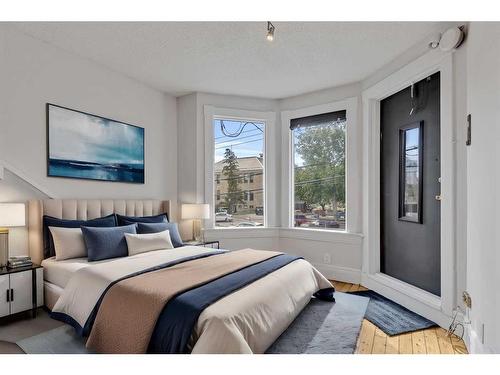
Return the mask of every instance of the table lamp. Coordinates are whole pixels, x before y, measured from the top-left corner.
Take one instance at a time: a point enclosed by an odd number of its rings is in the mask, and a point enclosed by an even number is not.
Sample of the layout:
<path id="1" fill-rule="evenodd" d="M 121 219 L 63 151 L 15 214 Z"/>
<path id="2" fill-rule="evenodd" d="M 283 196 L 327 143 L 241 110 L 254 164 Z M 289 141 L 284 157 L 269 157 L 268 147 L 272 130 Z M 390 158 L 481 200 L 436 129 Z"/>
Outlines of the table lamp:
<path id="1" fill-rule="evenodd" d="M 210 208 L 209 204 L 182 204 L 182 214 L 181 212 L 182 219 L 193 219 L 193 236 L 196 241 L 203 241 L 204 237 L 203 230 L 201 222 L 202 219 L 208 219 L 210 216 Z"/>
<path id="2" fill-rule="evenodd" d="M 4 267 L 7 266 L 8 259 L 9 253 L 9 241 L 8 237 L 9 233 L 9 227 L 18 227 L 25 226 L 25 205 L 22 203 L 0 203 L 0 267 Z"/>

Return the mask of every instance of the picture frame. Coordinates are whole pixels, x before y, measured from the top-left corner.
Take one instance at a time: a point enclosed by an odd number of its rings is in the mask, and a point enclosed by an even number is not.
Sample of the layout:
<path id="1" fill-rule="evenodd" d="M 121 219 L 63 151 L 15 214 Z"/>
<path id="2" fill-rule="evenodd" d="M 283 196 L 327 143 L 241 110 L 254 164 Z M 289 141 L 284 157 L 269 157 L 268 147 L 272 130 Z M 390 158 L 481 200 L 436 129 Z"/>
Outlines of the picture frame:
<path id="1" fill-rule="evenodd" d="M 69 178 L 100 181 L 145 184 L 145 129 L 141 127 L 116 120 L 46 102 L 47 172 L 47 177 Z"/>

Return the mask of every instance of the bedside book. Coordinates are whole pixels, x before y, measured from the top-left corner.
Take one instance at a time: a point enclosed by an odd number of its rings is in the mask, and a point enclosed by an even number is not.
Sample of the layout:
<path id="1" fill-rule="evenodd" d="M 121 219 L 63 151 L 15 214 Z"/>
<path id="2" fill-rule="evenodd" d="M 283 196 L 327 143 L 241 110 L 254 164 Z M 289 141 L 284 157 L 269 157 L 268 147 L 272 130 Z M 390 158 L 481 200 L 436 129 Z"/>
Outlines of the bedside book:
<path id="1" fill-rule="evenodd" d="M 30 257 L 28 256 L 10 256 L 8 262 L 8 267 L 11 268 L 17 268 L 31 266 L 33 264 Z"/>

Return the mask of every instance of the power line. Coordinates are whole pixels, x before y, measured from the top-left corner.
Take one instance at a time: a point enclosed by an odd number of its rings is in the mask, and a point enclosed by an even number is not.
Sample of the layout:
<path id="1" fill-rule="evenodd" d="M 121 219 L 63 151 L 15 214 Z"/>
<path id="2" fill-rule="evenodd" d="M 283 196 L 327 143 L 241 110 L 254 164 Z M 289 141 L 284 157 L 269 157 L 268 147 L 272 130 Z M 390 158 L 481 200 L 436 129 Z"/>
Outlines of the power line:
<path id="1" fill-rule="evenodd" d="M 262 134 L 262 131 L 260 131 L 256 129 L 251 129 L 243 131 L 242 132 L 241 134 L 245 133 L 254 132 L 258 132 L 255 134 Z M 222 136 L 215 137 L 214 139 L 216 140 L 222 138 L 231 138 L 231 137 L 226 135 L 222 135 Z"/>
<path id="2" fill-rule="evenodd" d="M 344 175 L 335 175 L 337 176 L 328 177 L 320 179 L 309 180 L 296 182 L 294 183 L 296 186 L 299 185 L 303 185 L 311 183 L 325 182 L 334 180 L 340 178 L 344 178 Z"/>
<path id="3" fill-rule="evenodd" d="M 220 192 L 219 194 L 215 193 L 214 195 L 221 195 L 219 196 L 234 194 L 232 195 L 242 194 L 242 195 L 246 193 L 253 192 L 262 192 L 265 190 L 262 188 L 258 189 L 247 189 L 237 192 Z"/>
<path id="4" fill-rule="evenodd" d="M 239 176 L 224 178 L 219 178 L 218 181 L 225 181 L 239 179 L 244 179 L 244 175 L 240 175 Z M 244 174 L 247 175 L 248 177 L 252 176 L 251 177 L 265 174 L 262 172 L 255 172 L 257 173 L 252 173 Z M 217 177 L 216 180 L 217 182 Z"/>
<path id="5" fill-rule="evenodd" d="M 247 141 L 233 144 L 225 146 L 216 147 L 215 149 L 219 149 L 226 148 L 226 149 L 232 147 L 244 144 L 256 142 L 262 142 L 262 139 L 258 139 L 258 140 Z"/>
<path id="6" fill-rule="evenodd" d="M 221 128 L 221 132 L 225 135 L 229 137 L 238 137 L 243 132 L 245 127 L 248 125 L 252 125 L 257 129 L 262 132 L 264 131 L 255 123 L 250 121 L 245 122 L 241 121 L 238 123 L 240 123 L 239 127 L 237 131 L 233 133 L 229 133 L 227 129 L 223 119 L 219 119 L 220 124 Z M 225 120 L 228 121 L 232 121 L 230 120 Z M 236 122 L 238 121 L 234 121 L 232 122 Z"/>
<path id="7" fill-rule="evenodd" d="M 326 165 L 332 165 L 334 164 L 330 162 L 326 162 L 324 163 L 312 164 L 301 166 L 294 166 L 295 169 L 301 169 L 309 167 L 321 166 Z"/>
<path id="8" fill-rule="evenodd" d="M 242 137 L 238 137 L 238 141 L 242 139 L 245 139 L 255 137 L 261 137 L 259 138 L 263 139 L 262 134 L 254 134 L 250 135 Z M 228 141 L 215 142 L 215 145 L 226 143 L 232 142 L 230 140 L 226 140 Z"/>

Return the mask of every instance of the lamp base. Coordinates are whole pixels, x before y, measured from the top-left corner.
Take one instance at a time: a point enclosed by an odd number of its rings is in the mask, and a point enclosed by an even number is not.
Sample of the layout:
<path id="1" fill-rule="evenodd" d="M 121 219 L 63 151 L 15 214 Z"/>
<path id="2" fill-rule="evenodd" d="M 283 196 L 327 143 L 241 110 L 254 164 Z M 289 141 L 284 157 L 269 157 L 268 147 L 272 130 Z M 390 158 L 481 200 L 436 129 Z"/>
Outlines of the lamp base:
<path id="1" fill-rule="evenodd" d="M 6 267 L 8 263 L 9 245 L 8 236 L 10 231 L 6 228 L 0 228 L 0 267 Z"/>
<path id="2" fill-rule="evenodd" d="M 200 242 L 204 242 L 204 232 L 202 227 L 201 220 L 197 219 L 194 219 L 193 222 L 193 237 L 195 241 Z"/>

